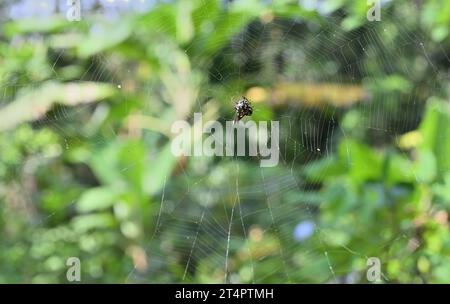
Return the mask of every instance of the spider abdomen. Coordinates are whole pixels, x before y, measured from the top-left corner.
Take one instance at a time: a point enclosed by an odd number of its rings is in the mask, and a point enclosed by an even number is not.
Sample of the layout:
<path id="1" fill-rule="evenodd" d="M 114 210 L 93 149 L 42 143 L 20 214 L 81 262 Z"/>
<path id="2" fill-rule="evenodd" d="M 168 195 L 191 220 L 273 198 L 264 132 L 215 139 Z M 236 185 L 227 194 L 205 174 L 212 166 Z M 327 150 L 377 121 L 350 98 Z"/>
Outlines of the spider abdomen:
<path id="1" fill-rule="evenodd" d="M 234 122 L 238 122 L 240 120 L 245 116 L 251 116 L 253 112 L 253 109 L 250 102 L 246 97 L 242 96 L 242 97 L 235 105 L 235 109 L 236 113 Z"/>

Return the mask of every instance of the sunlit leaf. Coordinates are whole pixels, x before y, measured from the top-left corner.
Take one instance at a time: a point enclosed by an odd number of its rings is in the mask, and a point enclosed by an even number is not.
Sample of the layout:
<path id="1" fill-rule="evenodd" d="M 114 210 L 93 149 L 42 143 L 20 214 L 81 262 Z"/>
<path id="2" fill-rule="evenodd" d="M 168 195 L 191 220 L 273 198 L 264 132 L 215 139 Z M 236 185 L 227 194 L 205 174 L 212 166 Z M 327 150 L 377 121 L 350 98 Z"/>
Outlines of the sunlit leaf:
<path id="1" fill-rule="evenodd" d="M 50 81 L 43 84 L 38 88 L 33 90 L 28 90 L 17 97 L 17 99 L 0 109 L 0 131 L 4 131 L 13 128 L 21 123 L 36 120 L 43 117 L 52 107 L 56 102 L 64 105 L 71 106 L 98 101 L 111 96 L 114 92 L 113 86 L 106 84 L 87 82 L 72 83 L 64 84 Z"/>

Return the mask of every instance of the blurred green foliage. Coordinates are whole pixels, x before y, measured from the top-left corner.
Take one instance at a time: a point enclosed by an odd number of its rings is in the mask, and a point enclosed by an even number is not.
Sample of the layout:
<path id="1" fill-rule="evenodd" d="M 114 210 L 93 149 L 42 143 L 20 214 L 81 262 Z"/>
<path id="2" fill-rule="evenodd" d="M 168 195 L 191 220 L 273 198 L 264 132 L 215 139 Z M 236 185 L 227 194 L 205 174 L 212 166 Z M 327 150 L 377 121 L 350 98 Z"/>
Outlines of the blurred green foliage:
<path id="1" fill-rule="evenodd" d="M 317 3 L 316 9 L 306 9 L 294 1 L 179 1 L 159 4 L 146 13 L 127 14 L 112 21 L 92 12 L 80 22 L 68 22 L 61 16 L 42 19 L 7 21 L 0 26 L 0 231 L 0 282 L 66 283 L 66 259 L 73 256 L 81 259 L 82 282 L 242 282 L 246 283 L 321 282 L 366 282 L 367 257 L 380 258 L 384 282 L 448 283 L 450 279 L 450 241 L 448 215 L 450 208 L 450 113 L 449 98 L 450 10 L 449 1 L 388 1 L 382 7 L 381 22 L 368 22 L 366 1 L 331 0 Z M 281 125 L 280 164 L 273 168 L 259 168 L 259 160 L 251 158 L 205 157 L 177 158 L 170 152 L 172 122 L 181 119 L 192 120 L 192 112 L 201 112 L 210 119 L 231 120 L 234 100 L 244 93 L 254 102 L 254 120 L 278 119 Z M 297 241 L 293 229 L 303 220 L 312 220 L 315 228 L 311 236 Z M 285 83 L 297 89 L 286 93 L 282 88 Z"/>

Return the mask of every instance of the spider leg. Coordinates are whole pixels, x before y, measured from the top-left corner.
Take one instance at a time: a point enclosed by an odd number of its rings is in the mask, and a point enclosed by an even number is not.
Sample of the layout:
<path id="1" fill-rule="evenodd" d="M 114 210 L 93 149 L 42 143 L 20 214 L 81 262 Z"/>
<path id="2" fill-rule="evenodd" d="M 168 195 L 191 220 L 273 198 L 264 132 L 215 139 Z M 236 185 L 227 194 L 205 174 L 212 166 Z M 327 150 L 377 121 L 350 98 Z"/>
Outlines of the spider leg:
<path id="1" fill-rule="evenodd" d="M 235 124 L 240 120 L 239 117 L 238 113 L 236 113 L 234 117 L 233 124 L 234 125 Z"/>

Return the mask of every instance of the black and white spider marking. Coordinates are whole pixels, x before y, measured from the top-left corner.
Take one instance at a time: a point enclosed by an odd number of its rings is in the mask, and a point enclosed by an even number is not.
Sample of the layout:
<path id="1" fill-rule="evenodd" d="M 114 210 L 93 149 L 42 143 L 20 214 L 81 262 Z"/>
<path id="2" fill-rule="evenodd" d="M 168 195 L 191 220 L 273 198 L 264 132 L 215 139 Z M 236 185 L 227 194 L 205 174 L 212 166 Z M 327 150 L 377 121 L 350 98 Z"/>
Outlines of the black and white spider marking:
<path id="1" fill-rule="evenodd" d="M 241 120 L 244 116 L 251 116 L 253 112 L 253 109 L 250 102 L 246 97 L 242 96 L 242 98 L 238 101 L 235 103 L 235 107 L 234 107 L 236 112 L 235 116 L 234 123 L 236 123 Z"/>

